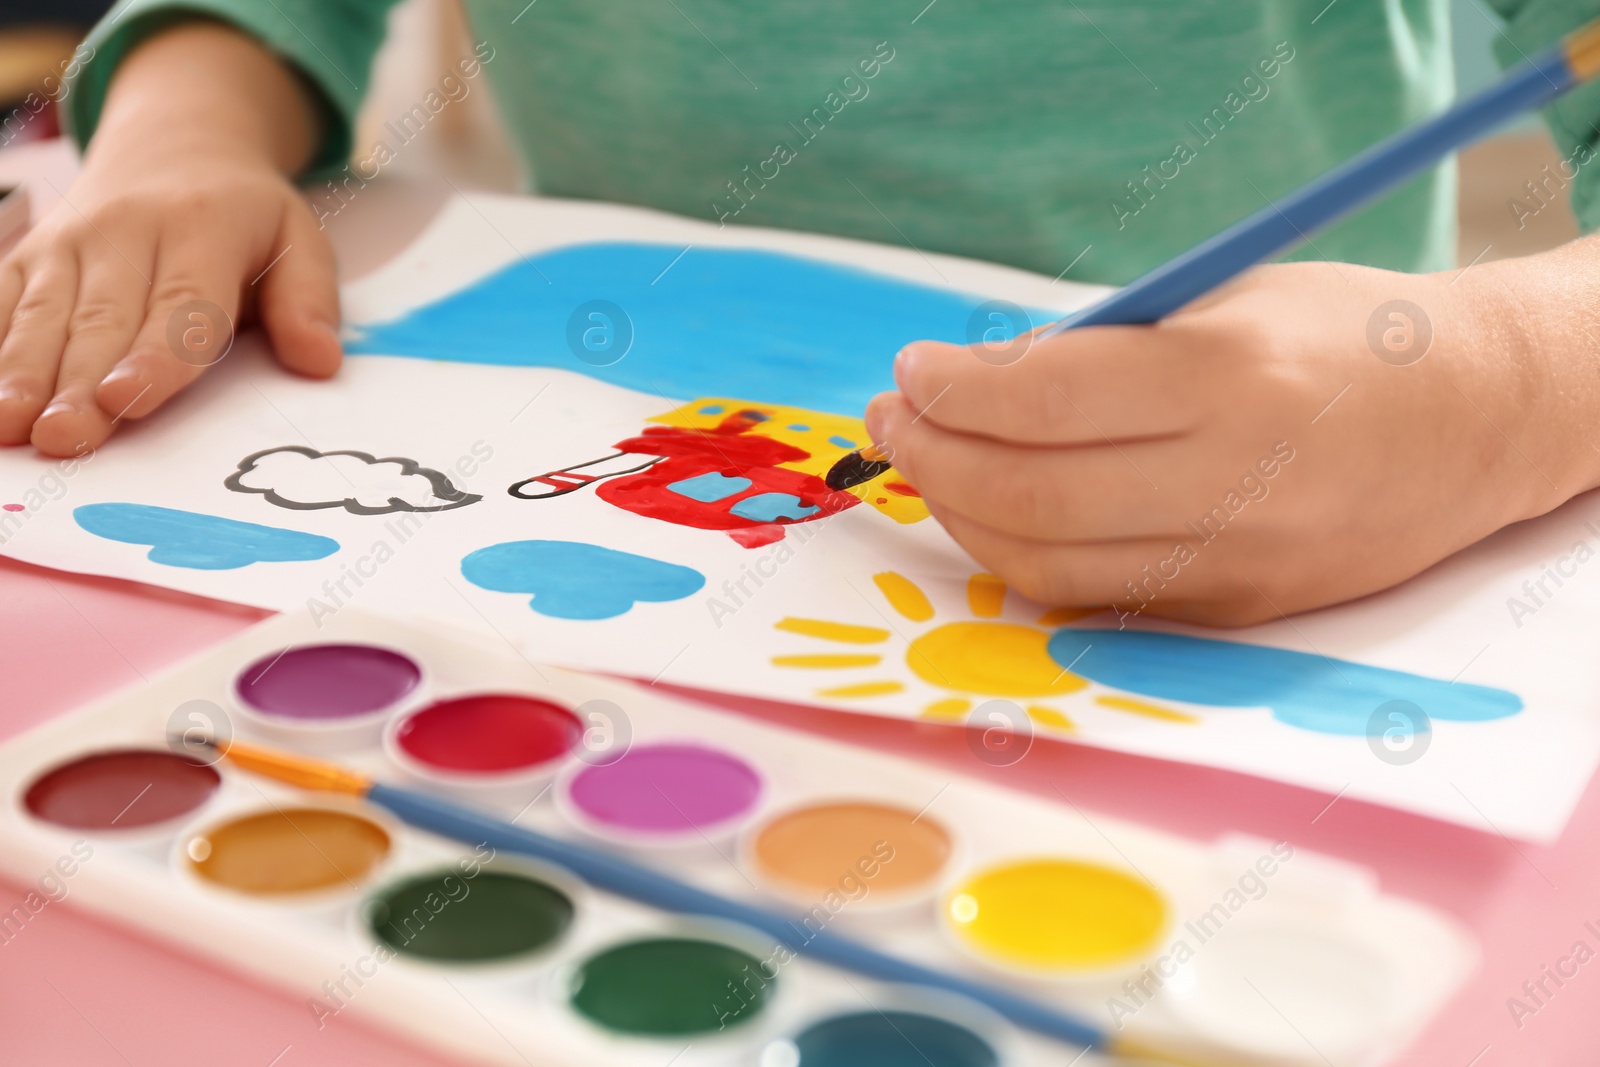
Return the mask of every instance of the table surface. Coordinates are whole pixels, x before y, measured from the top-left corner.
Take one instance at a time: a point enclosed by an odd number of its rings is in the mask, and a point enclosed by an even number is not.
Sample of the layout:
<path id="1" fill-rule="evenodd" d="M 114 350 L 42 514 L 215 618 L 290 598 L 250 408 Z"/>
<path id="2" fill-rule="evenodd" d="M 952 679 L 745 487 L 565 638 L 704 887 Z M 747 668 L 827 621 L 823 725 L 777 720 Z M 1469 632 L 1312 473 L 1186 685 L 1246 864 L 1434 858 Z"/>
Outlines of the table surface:
<path id="1" fill-rule="evenodd" d="M 1549 848 L 1508 840 L 1486 825 L 1481 832 L 1251 777 L 1052 742 L 1037 744 L 1011 768 L 990 768 L 973 759 L 960 732 L 954 728 L 725 698 L 716 702 L 738 713 L 935 762 L 1015 788 L 1206 841 L 1230 832 L 1258 835 L 1369 866 L 1387 891 L 1415 898 L 1453 914 L 1478 937 L 1484 958 L 1458 994 L 1395 1063 L 1407 1067 L 1591 1066 L 1600 1006 L 1600 972 L 1569 979 L 1533 1013 L 1514 1019 L 1507 1001 L 1582 940 L 1600 949 L 1583 924 L 1600 916 L 1600 790 L 1592 782 L 1561 840 Z M 79 1066 L 214 1063 L 221 1048 L 228 1063 L 281 1067 L 383 1062 L 391 1067 L 437 1065 L 446 1061 L 343 1015 L 319 1027 L 304 999 L 263 985 L 73 908 L 70 895 L 48 906 L 0 949 L 0 1039 L 7 1064 L 71 1063 Z M 72 575 L 0 559 L 0 741 L 123 686 L 131 686 L 264 618 L 259 611 L 125 582 Z M 404 244 L 452 192 L 423 183 L 379 181 L 330 225 L 346 279 L 369 270 Z M 53 143 L 0 150 L 0 183 L 25 182 L 34 198 L 36 218 L 68 188 L 77 164 L 65 145 Z M 0 912 L 21 901 L 28 887 L 0 878 Z"/>

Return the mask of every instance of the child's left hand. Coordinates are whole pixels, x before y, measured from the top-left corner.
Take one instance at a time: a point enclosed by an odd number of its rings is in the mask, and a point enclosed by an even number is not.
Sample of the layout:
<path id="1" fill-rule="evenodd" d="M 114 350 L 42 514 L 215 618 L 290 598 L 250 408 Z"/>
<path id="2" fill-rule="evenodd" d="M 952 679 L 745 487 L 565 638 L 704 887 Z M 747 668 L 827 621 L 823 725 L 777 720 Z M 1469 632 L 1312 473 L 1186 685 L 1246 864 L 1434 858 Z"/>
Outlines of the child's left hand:
<path id="1" fill-rule="evenodd" d="M 1358 597 L 1397 583 L 1509 523 L 1543 513 L 1600 482 L 1600 453 L 1588 441 L 1600 418 L 1600 375 L 1594 374 L 1594 342 L 1578 318 L 1598 242 L 1581 241 L 1545 256 L 1480 265 L 1463 273 L 1408 275 L 1343 264 L 1301 263 L 1265 266 L 1152 327 L 1091 327 L 998 350 L 928 342 L 909 345 L 895 361 L 897 391 L 873 399 L 867 428 L 945 527 L 980 563 L 1034 599 L 1055 605 L 1098 605 L 1213 624 L 1244 625 Z"/>

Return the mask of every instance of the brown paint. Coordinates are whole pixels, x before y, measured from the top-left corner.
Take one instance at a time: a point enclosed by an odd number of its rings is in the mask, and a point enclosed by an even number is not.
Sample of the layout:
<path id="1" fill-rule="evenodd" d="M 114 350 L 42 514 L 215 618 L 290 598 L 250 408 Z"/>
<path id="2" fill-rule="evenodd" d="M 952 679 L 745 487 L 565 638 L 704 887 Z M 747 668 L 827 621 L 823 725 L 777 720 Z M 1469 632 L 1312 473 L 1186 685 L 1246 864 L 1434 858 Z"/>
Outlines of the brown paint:
<path id="1" fill-rule="evenodd" d="M 841 881 L 850 878 L 867 886 L 869 893 L 903 894 L 927 888 L 936 880 L 950 858 L 953 843 L 947 830 L 929 816 L 895 806 L 867 801 L 842 801 L 808 805 L 777 816 L 755 834 L 752 850 L 755 863 L 768 878 L 809 894 L 840 889 Z"/>
<path id="2" fill-rule="evenodd" d="M 272 895 L 356 886 L 385 858 L 391 847 L 390 835 L 375 822 L 356 814 L 316 808 L 288 808 L 250 814 L 218 825 L 190 839 L 185 847 L 191 869 L 203 879 L 246 894 Z"/>
<path id="3" fill-rule="evenodd" d="M 210 766 L 163 749 L 129 748 L 95 752 L 56 766 L 35 779 L 22 798 L 24 806 L 34 817 L 60 826 L 95 831 L 135 829 L 163 823 L 189 814 L 206 802 L 220 785 L 220 774 Z"/>

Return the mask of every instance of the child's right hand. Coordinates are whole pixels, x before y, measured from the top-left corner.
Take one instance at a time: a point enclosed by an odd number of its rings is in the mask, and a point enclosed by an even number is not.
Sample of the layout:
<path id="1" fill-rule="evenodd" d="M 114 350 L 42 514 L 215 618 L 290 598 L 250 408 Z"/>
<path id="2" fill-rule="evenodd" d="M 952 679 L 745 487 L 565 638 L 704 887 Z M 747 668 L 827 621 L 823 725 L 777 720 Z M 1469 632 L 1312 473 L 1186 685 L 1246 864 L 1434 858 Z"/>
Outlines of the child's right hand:
<path id="1" fill-rule="evenodd" d="M 0 264 L 0 444 L 32 443 L 45 454 L 70 457 L 100 446 L 120 421 L 150 414 L 227 351 L 235 324 L 253 315 L 263 326 L 280 361 L 291 370 L 320 378 L 333 374 L 340 361 L 338 298 L 332 251 L 311 212 L 284 175 L 299 168 L 314 136 L 304 89 L 280 63 L 242 36 L 220 26 L 198 23 L 163 33 L 137 49 L 119 68 L 82 174 L 45 218 Z"/>

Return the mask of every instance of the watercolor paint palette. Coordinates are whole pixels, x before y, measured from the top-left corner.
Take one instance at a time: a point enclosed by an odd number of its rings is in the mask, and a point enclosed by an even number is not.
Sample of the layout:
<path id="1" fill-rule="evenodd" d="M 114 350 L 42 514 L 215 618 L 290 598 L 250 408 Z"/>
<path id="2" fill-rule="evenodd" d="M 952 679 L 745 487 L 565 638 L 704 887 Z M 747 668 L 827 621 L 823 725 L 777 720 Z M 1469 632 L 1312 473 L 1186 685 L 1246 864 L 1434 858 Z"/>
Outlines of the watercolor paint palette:
<path id="1" fill-rule="evenodd" d="M 384 781 L 448 795 L 526 827 L 620 853 L 717 893 L 793 913 L 798 929 L 839 933 L 927 965 L 1008 985 L 1148 1046 L 1217 1062 L 1345 1065 L 1379 1062 L 1427 1020 L 1474 964 L 1474 945 L 1442 915 L 1380 891 L 1368 873 L 1285 844 L 1241 839 L 1201 844 L 907 761 L 665 698 L 645 688 L 540 665 L 467 634 L 341 612 L 318 628 L 303 617 L 279 616 L 144 686 L 47 724 L 0 749 L 0 778 L 12 785 L 0 822 L 0 866 L 19 880 L 63 879 L 74 901 L 288 990 L 323 1027 L 348 1011 L 470 1062 L 551 1065 L 753 1064 L 766 1067 L 926 1064 L 936 1067 L 1096 1062 L 952 996 L 883 984 L 778 950 L 769 937 L 728 924 L 665 914 L 595 889 L 550 865 L 421 833 L 369 805 L 291 789 L 169 745 L 169 737 L 196 731 L 324 755 Z"/>

